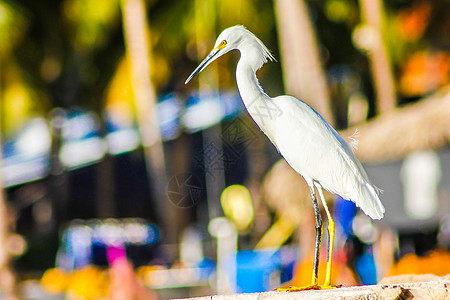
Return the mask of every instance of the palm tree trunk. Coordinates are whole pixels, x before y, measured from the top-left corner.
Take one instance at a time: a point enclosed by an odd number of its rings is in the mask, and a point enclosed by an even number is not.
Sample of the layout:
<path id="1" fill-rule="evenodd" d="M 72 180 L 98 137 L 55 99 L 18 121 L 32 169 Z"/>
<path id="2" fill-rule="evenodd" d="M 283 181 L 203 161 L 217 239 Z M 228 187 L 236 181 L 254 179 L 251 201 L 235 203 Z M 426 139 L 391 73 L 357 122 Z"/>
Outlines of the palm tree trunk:
<path id="1" fill-rule="evenodd" d="M 368 45 L 367 54 L 375 88 L 376 98 L 376 105 L 377 113 L 383 113 L 393 109 L 396 105 L 396 96 L 394 78 L 385 42 L 383 36 L 383 26 L 382 22 L 383 16 L 383 6 L 381 0 L 360 0 L 360 11 L 363 24 L 366 24 L 370 30 L 367 30 L 366 34 L 373 34 L 373 43 Z"/>
<path id="2" fill-rule="evenodd" d="M 321 62 L 319 49 L 315 33 L 309 17 L 307 6 L 304 0 L 275 0 L 276 23 L 277 23 L 282 66 L 286 92 L 301 99 L 309 104 L 319 112 L 330 124 L 334 124 L 334 119 L 330 104 L 330 95 L 327 84 L 326 76 L 324 73 Z"/>
<path id="3" fill-rule="evenodd" d="M 7 300 L 8 299 L 20 299 L 17 294 L 17 286 L 16 277 L 12 268 L 10 260 L 10 255 L 6 246 L 7 240 L 10 233 L 9 222 L 9 216 L 8 218 L 6 199 L 5 193 L 1 179 L 0 178 L 0 183 L 2 187 L 0 193 L 0 289 Z M 1 165 L 1 159 L 0 162 Z"/>
<path id="4" fill-rule="evenodd" d="M 10 223 L 8 214 L 8 210 L 2 175 L 2 168 L 0 168 L 0 289 L 6 299 L 16 300 L 20 299 L 17 293 L 17 284 L 16 277 L 12 268 L 11 267 L 10 255 L 6 246 L 8 237 L 10 234 Z M 2 159 L 2 137 L 1 132 L 2 128 L 3 104 L 1 91 L 3 86 L 1 78 L 1 60 L 0 63 L 0 167 L 3 166 Z"/>
<path id="5" fill-rule="evenodd" d="M 161 222 L 165 232 L 166 242 L 175 242 L 176 238 L 176 224 L 174 208 L 169 203 L 166 190 L 167 182 L 165 162 L 163 146 L 161 139 L 156 108 L 156 104 L 157 100 L 154 88 L 150 79 L 150 70 L 151 66 L 150 55 L 151 48 L 150 46 L 148 25 L 146 18 L 146 9 L 144 0 L 122 0 L 121 3 L 126 51 L 130 64 L 131 79 L 134 96 L 134 105 L 140 133 L 144 148 L 147 170 L 153 191 L 158 216 L 162 218 Z"/>

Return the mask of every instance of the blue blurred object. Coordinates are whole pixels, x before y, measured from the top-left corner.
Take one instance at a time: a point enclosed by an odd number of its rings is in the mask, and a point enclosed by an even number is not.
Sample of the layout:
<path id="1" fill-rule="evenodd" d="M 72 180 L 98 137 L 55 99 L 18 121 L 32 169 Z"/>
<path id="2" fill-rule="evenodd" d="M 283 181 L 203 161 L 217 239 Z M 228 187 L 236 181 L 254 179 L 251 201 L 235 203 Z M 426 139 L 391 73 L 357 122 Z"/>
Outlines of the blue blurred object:
<path id="1" fill-rule="evenodd" d="M 211 274 L 215 271 L 216 267 L 216 265 L 214 261 L 212 259 L 208 258 L 203 258 L 196 266 L 198 269 L 199 267 L 200 277 L 201 279 L 205 279 L 209 278 Z"/>
<path id="2" fill-rule="evenodd" d="M 65 123 L 62 129 L 63 143 L 59 152 L 60 159 L 64 166 L 70 169 L 75 169 L 95 163 L 101 160 L 105 154 L 105 148 L 102 139 L 99 134 L 99 130 L 100 122 L 99 118 L 95 113 L 86 111 L 80 108 L 75 107 L 67 111 Z"/>
<path id="3" fill-rule="evenodd" d="M 187 132 L 192 133 L 209 128 L 217 124 L 223 120 L 228 119 L 240 114 L 244 110 L 241 99 L 236 93 L 226 92 L 216 93 L 212 91 L 206 91 L 201 94 L 193 94 L 187 99 L 184 112 L 181 118 L 181 122 Z"/>
<path id="4" fill-rule="evenodd" d="M 158 119 L 161 133 L 161 137 L 163 141 L 173 140 L 179 136 L 180 132 L 180 127 L 179 122 L 181 107 L 179 99 L 176 94 L 171 93 L 162 97 L 157 105 Z"/>
<path id="5" fill-rule="evenodd" d="M 358 274 L 361 280 L 362 284 L 366 285 L 370 285 L 377 284 L 377 277 L 375 261 L 373 255 L 370 253 L 366 252 L 356 258 L 355 263 L 355 267 Z"/>
<path id="6" fill-rule="evenodd" d="M 83 267 L 89 264 L 107 265 L 107 248 L 124 248 L 129 259 L 137 265 L 142 265 L 158 255 L 156 246 L 160 240 L 160 233 L 158 228 L 154 224 L 150 224 L 143 219 L 137 218 L 130 218 L 128 219 L 94 219 L 85 221 L 79 220 L 74 220 L 65 231 L 62 237 L 62 243 L 57 255 L 57 266 L 68 271 Z"/>
<path id="7" fill-rule="evenodd" d="M 241 99 L 239 95 L 234 92 L 221 92 L 220 97 L 220 102 L 222 106 L 223 112 L 224 112 L 223 119 L 230 119 L 234 117 L 239 115 L 245 111 L 245 108 Z"/>
<path id="8" fill-rule="evenodd" d="M 64 234 L 63 238 L 64 244 L 66 248 L 66 263 L 64 266 L 65 271 L 70 271 L 76 269 L 82 268 L 90 264 L 93 258 L 92 245 L 92 229 L 86 226 L 73 226 L 68 229 Z"/>
<path id="9" fill-rule="evenodd" d="M 106 134 L 105 139 L 100 132 L 101 119 L 97 114 L 80 107 L 72 107 L 66 110 L 58 108 L 54 109 L 60 113 L 53 119 L 48 120 L 51 125 L 58 123 L 62 132 L 62 145 L 59 151 L 59 157 L 63 165 L 70 170 L 81 168 L 99 162 L 108 151 L 110 154 L 117 155 L 135 150 L 142 143 L 134 120 L 125 120 L 119 116 L 105 112 Z M 183 125 L 187 132 L 194 132 L 213 126 L 223 120 L 239 115 L 243 110 L 243 105 L 238 95 L 234 92 L 224 92 L 218 93 L 206 92 L 201 95 L 195 94 L 188 98 L 184 110 L 178 95 L 171 93 L 163 96 L 157 105 L 157 110 L 162 141 L 174 140 L 181 134 L 181 125 Z M 43 178 L 48 175 L 51 140 L 50 129 L 44 117 L 33 118 L 12 138 L 5 143 L 2 149 L 3 159 L 2 175 L 5 187 L 12 186 Z"/>
<path id="10" fill-rule="evenodd" d="M 46 176 L 48 172 L 51 139 L 49 130 L 45 119 L 37 117 L 30 120 L 18 133 L 15 137 L 5 143 L 2 150 L 3 160 L 2 170 L 3 182 L 4 186 L 11 186 L 20 184 L 31 181 L 40 179 Z"/>
<path id="11" fill-rule="evenodd" d="M 293 268 L 297 255 L 297 248 L 286 247 L 279 250 L 251 250 L 241 251 L 236 254 L 237 272 L 236 278 L 237 284 L 237 292 L 242 293 L 251 293 L 268 291 L 280 285 L 280 283 L 291 279 Z"/>
<path id="12" fill-rule="evenodd" d="M 336 222 L 342 230 L 347 239 L 353 236 L 356 243 L 363 243 L 353 234 L 353 221 L 357 213 L 357 209 L 356 205 L 352 202 L 344 199 L 339 196 L 337 196 L 335 203 L 335 208 Z M 374 259 L 372 254 L 366 250 L 371 248 L 364 243 L 365 247 L 363 247 L 364 251 L 359 256 L 356 252 L 355 263 L 355 269 L 363 284 L 376 284 L 377 282 L 376 267 Z"/>
<path id="13" fill-rule="evenodd" d="M 284 246 L 286 247 L 282 247 L 279 251 L 280 255 L 280 263 L 281 261 L 280 270 L 281 271 L 280 278 L 280 283 L 288 282 L 288 281 L 292 280 L 296 263 L 297 259 L 299 256 L 299 248 L 295 246 Z"/>
<path id="14" fill-rule="evenodd" d="M 355 216 L 357 212 L 357 208 L 355 204 L 351 201 L 346 200 L 340 196 L 336 196 L 335 206 L 334 210 L 334 214 L 336 217 L 336 221 L 343 231 L 346 237 L 348 237 L 353 234 L 352 223 Z"/>
<path id="15" fill-rule="evenodd" d="M 280 261 L 278 253 L 273 251 L 255 251 L 250 250 L 238 252 L 236 256 L 237 264 L 237 276 L 236 276 L 238 292 L 244 293 L 263 292 L 270 289 L 270 275 L 279 269 Z"/>

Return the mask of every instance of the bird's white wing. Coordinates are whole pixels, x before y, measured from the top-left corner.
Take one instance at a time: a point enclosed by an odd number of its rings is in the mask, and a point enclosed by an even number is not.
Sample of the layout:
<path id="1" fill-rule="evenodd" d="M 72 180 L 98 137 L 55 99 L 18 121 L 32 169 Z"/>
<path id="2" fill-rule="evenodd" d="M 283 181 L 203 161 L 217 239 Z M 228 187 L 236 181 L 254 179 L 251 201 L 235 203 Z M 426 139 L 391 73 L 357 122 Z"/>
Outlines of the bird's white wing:
<path id="1" fill-rule="evenodd" d="M 371 183 L 364 169 L 350 147 L 340 135 L 313 109 L 305 103 L 293 97 L 287 96 L 281 96 L 272 100 L 282 112 L 271 131 L 274 136 L 270 137 L 289 164 L 299 173 L 305 177 L 318 182 L 326 189 L 354 202 L 359 206 L 371 217 L 377 219 L 381 218 L 384 212 L 384 208 L 379 199 L 375 188 Z"/>

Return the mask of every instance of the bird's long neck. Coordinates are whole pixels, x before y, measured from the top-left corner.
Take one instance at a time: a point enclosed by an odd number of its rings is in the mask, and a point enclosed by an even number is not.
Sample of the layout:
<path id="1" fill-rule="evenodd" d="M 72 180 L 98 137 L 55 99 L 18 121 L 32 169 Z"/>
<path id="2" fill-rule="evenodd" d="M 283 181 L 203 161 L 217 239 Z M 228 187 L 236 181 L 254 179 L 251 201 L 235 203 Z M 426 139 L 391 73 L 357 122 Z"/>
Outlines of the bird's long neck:
<path id="1" fill-rule="evenodd" d="M 255 70 L 247 63 L 245 57 L 241 57 L 238 63 L 236 71 L 236 79 L 239 92 L 243 101 L 248 109 L 255 101 L 264 101 L 267 96 L 260 85 L 258 80 L 256 76 Z"/>
<path id="2" fill-rule="evenodd" d="M 257 54 L 250 51 L 244 52 L 241 51 L 241 57 L 238 63 L 236 71 L 236 79 L 239 92 L 248 112 L 260 128 L 262 130 L 268 135 L 270 135 L 270 125 L 272 120 L 280 114 L 279 109 L 268 95 L 262 89 L 256 76 L 256 70 L 260 67 L 259 62 L 254 60 L 257 59 Z"/>

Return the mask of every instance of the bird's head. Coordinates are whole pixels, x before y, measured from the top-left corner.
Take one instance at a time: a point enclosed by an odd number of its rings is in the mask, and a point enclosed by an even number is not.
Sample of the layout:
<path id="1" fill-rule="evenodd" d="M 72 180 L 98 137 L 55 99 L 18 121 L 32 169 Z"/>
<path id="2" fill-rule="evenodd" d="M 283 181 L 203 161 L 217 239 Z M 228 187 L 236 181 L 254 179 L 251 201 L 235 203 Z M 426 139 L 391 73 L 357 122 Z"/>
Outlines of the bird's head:
<path id="1" fill-rule="evenodd" d="M 261 41 L 248 30 L 244 26 L 236 25 L 237 26 L 230 27 L 221 32 L 216 41 L 213 49 L 203 61 L 199 65 L 192 73 L 188 78 L 185 83 L 186 84 L 194 77 L 204 69 L 212 62 L 216 59 L 232 50 L 236 49 L 240 49 L 243 45 L 250 43 L 257 45 L 261 49 L 264 60 L 269 59 L 273 60 L 273 57 Z"/>

